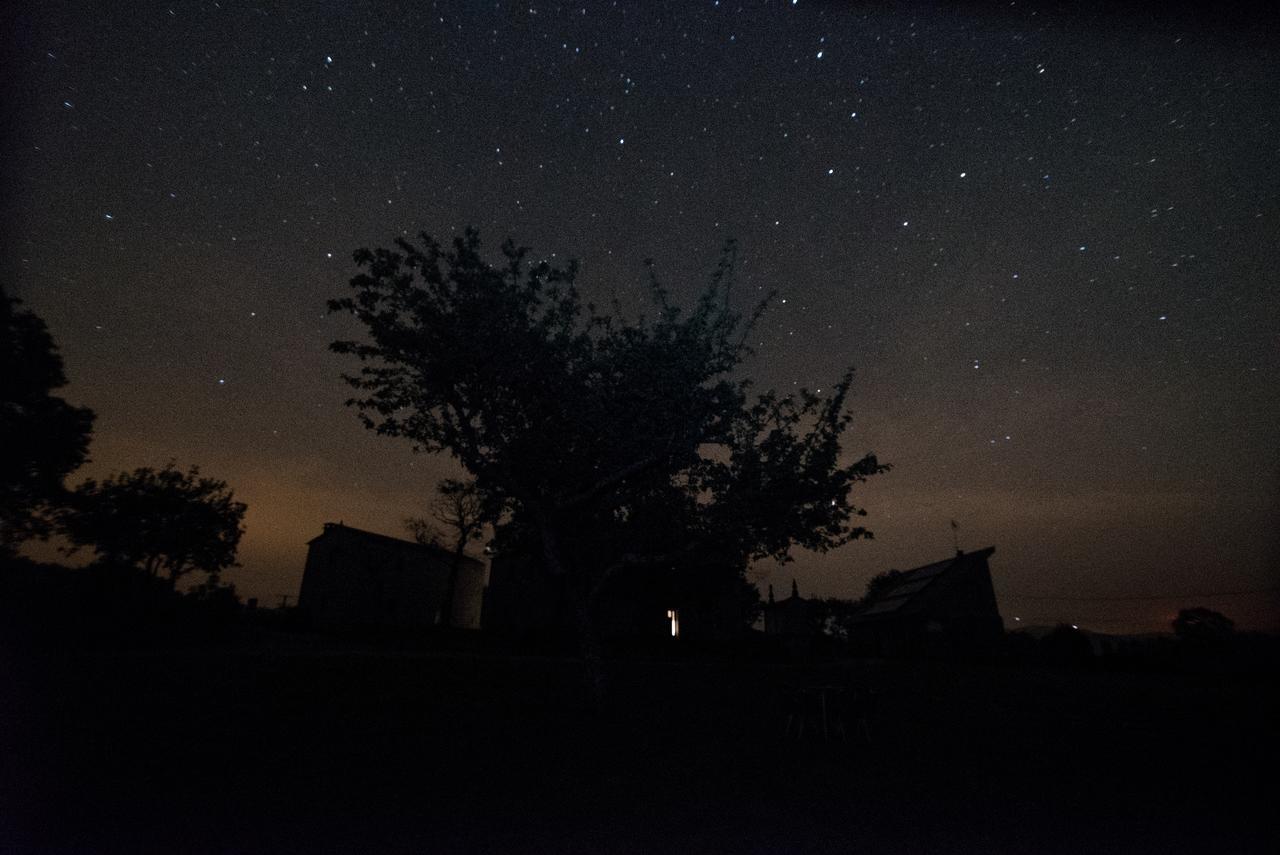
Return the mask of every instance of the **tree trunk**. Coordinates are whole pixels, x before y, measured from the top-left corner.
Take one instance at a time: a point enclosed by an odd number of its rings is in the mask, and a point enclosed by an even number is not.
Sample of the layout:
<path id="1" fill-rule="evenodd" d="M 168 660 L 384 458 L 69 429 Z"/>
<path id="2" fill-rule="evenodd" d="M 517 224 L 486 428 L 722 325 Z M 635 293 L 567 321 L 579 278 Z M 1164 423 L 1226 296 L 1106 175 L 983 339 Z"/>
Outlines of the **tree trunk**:
<path id="1" fill-rule="evenodd" d="M 571 577 L 563 563 L 556 532 L 543 516 L 539 521 L 539 530 L 542 542 L 544 558 L 549 574 L 564 580 L 564 589 L 570 598 L 577 621 L 578 639 L 584 665 L 584 675 L 595 713 L 602 714 L 605 709 L 608 687 L 607 675 L 605 669 L 602 644 L 597 617 L 598 586 L 590 588 L 580 580 Z"/>
<path id="2" fill-rule="evenodd" d="M 439 625 L 447 629 L 453 625 L 453 611 L 457 585 L 462 561 L 465 555 L 466 539 L 460 539 L 454 550 L 442 602 Z"/>
<path id="3" fill-rule="evenodd" d="M 570 585 L 573 611 L 576 622 L 578 645 L 583 664 L 583 676 L 591 709 L 598 715 L 605 712 L 608 693 L 608 683 L 599 624 L 591 598 L 585 595 L 579 586 L 571 581 Z"/>
<path id="4" fill-rule="evenodd" d="M 579 615 L 579 628 L 587 680 L 595 711 L 602 715 L 606 710 L 609 687 L 603 652 L 603 642 L 599 618 L 599 596 L 603 586 L 604 578 L 590 587 L 581 603 Z"/>

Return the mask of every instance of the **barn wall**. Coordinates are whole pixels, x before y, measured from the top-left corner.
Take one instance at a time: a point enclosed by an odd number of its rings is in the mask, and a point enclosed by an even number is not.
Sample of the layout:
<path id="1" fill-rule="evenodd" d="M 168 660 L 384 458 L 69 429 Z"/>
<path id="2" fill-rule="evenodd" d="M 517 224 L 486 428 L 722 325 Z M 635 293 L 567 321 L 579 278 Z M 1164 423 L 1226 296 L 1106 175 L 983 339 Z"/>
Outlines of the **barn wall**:
<path id="1" fill-rule="evenodd" d="M 310 543 L 299 603 L 317 628 L 336 630 L 367 629 L 415 630 L 436 626 L 448 581 L 450 562 L 448 556 L 434 554 L 417 544 L 332 525 Z M 460 569 L 454 600 L 453 625 L 478 629 L 484 581 L 484 565 L 468 558 Z"/>

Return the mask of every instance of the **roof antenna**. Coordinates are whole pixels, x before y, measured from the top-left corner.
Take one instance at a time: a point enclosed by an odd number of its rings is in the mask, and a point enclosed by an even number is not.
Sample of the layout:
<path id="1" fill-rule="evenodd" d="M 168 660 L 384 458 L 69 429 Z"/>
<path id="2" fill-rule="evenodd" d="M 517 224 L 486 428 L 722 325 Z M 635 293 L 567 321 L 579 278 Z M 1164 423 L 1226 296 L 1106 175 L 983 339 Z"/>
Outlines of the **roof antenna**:
<path id="1" fill-rule="evenodd" d="M 953 538 L 953 544 L 957 554 L 962 554 L 958 544 L 958 522 L 954 519 L 950 519 L 950 526 L 952 530 Z"/>

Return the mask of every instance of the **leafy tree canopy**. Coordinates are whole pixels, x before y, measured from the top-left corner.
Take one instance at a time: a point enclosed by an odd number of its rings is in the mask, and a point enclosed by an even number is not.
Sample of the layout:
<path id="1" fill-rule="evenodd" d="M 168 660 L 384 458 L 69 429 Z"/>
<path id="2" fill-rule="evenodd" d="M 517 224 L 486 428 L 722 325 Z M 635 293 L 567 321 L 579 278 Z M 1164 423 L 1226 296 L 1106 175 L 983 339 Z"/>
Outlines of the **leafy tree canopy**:
<path id="1" fill-rule="evenodd" d="M 587 580 L 594 589 L 618 567 L 708 562 L 738 565 L 766 556 L 786 560 L 793 544 L 823 551 L 871 533 L 853 521 L 864 513 L 850 502 L 852 485 L 886 469 L 872 454 L 850 462 L 844 459 L 839 442 L 851 419 L 844 407 L 853 376 L 848 371 L 828 394 L 755 394 L 737 372 L 749 352 L 744 341 L 765 307 L 761 303 L 745 320 L 730 308 L 734 255 L 730 244 L 709 284 L 687 312 L 673 303 L 650 269 L 651 313 L 632 320 L 584 301 L 575 285 L 576 265 L 528 264 L 528 250 L 506 242 L 500 265 L 482 258 L 478 233 L 470 228 L 446 248 L 425 233 L 417 243 L 397 238 L 394 249 L 358 250 L 353 257 L 363 271 L 351 281 L 353 295 L 330 301 L 330 311 L 350 313 L 364 326 L 364 339 L 336 341 L 331 349 L 360 359 L 361 370 L 345 377 L 358 393 L 351 401 L 367 428 L 410 439 L 419 450 L 451 453 L 474 476 L 478 489 L 509 513 L 509 532 L 522 531 L 524 544 L 537 544 L 549 569 Z"/>
<path id="2" fill-rule="evenodd" d="M 1232 635 L 1235 627 L 1234 622 L 1219 612 L 1203 607 L 1181 609 L 1171 624 L 1175 636 L 1180 640 L 1196 642 L 1211 642 L 1220 641 Z"/>
<path id="3" fill-rule="evenodd" d="M 94 414 L 90 409 L 74 407 L 50 392 L 67 384 L 61 358 L 43 320 L 21 306 L 21 300 L 8 297 L 0 287 L 0 403 L 0 517 L 0 554 L 12 552 L 18 544 L 29 538 L 47 536 L 51 528 L 50 513 L 67 498 L 63 479 L 86 460 Z"/>
<path id="4" fill-rule="evenodd" d="M 868 583 L 865 594 L 860 603 L 866 605 L 874 602 L 898 585 L 901 580 L 907 575 L 907 571 L 891 569 L 875 575 Z"/>
<path id="5" fill-rule="evenodd" d="M 62 530 L 75 549 L 90 547 L 106 562 L 137 567 L 152 576 L 163 576 L 173 583 L 191 571 L 199 571 L 213 576 L 235 564 L 236 551 L 244 530 L 242 524 L 247 505 L 236 501 L 224 481 L 200 477 L 198 466 L 182 472 L 171 462 L 162 469 L 140 468 L 99 481 L 88 480 L 75 489 L 70 507 L 62 519 Z"/>

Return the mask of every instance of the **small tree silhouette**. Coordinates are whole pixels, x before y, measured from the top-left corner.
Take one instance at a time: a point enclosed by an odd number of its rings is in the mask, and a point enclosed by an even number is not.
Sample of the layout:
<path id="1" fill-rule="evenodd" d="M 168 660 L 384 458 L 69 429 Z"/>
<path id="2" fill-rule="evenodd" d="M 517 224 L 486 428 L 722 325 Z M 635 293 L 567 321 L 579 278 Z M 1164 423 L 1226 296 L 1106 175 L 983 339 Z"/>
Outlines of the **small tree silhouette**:
<path id="1" fill-rule="evenodd" d="M 88 480 L 75 489 L 69 508 L 61 517 L 61 530 L 72 544 L 69 553 L 89 546 L 107 563 L 135 567 L 154 577 L 165 577 L 173 587 L 186 574 L 195 570 L 214 576 L 234 564 L 237 547 L 244 530 L 242 524 L 247 505 L 235 501 L 225 482 L 201 477 L 196 466 L 183 473 L 171 462 L 162 469 L 140 468 L 100 481 Z"/>
<path id="2" fill-rule="evenodd" d="M 1204 607 L 1195 607 L 1181 610 L 1171 624 L 1174 634 L 1179 640 L 1192 643 L 1222 643 L 1234 633 L 1234 622 L 1220 613 Z"/>
<path id="3" fill-rule="evenodd" d="M 484 527 L 494 516 L 493 510 L 473 480 L 446 479 L 439 484 L 427 517 L 411 517 L 404 520 L 405 527 L 417 542 L 449 550 L 452 556 L 449 575 L 441 607 L 439 623 L 445 627 L 451 623 L 458 576 L 467 546 L 483 537 Z"/>
<path id="4" fill-rule="evenodd" d="M 1040 640 L 1039 646 L 1043 656 L 1051 664 L 1062 666 L 1081 666 L 1089 663 L 1093 658 L 1093 649 L 1088 637 L 1072 625 L 1060 624 Z"/>
<path id="5" fill-rule="evenodd" d="M 860 602 L 865 605 L 869 605 L 879 599 L 898 584 L 907 572 L 894 569 L 890 569 L 876 575 L 868 582 L 864 596 Z"/>

